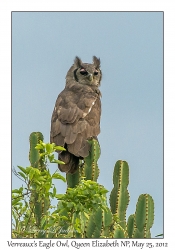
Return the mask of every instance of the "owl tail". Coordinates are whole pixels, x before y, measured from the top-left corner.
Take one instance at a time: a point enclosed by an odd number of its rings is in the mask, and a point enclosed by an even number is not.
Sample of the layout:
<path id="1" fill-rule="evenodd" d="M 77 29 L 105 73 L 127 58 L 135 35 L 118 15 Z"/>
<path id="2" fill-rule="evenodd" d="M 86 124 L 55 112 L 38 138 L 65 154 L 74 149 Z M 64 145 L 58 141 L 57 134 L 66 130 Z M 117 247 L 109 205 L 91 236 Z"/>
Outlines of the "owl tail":
<path id="1" fill-rule="evenodd" d="M 60 160 L 64 162 L 66 164 L 58 164 L 58 167 L 61 172 L 71 173 L 72 174 L 76 172 L 78 168 L 79 164 L 79 157 L 76 156 L 72 154 L 67 151 L 63 151 L 59 154 L 58 159 L 59 160 Z"/>

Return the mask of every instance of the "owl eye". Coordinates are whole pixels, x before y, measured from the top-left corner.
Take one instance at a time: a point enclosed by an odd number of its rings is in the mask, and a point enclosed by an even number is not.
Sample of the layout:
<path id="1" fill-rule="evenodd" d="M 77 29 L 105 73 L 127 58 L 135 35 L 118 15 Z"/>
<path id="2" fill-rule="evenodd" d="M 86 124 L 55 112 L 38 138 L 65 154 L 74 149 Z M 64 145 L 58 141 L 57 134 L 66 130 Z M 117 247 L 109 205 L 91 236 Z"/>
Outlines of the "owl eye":
<path id="1" fill-rule="evenodd" d="M 83 75 L 87 75 L 89 73 L 84 69 L 82 68 L 80 71 L 81 74 Z"/>
<path id="2" fill-rule="evenodd" d="M 94 75 L 98 75 L 98 71 L 96 71 L 95 70 Z"/>

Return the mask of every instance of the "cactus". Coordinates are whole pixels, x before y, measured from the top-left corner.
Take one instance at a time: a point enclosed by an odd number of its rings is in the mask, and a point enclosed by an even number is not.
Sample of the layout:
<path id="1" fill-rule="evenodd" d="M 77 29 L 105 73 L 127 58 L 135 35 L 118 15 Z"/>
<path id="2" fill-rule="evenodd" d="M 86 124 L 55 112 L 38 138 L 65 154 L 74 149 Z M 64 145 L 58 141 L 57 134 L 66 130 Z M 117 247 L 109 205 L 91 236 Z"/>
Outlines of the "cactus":
<path id="1" fill-rule="evenodd" d="M 136 210 L 135 214 L 130 215 L 126 224 L 126 211 L 129 201 L 129 193 L 127 188 L 129 183 L 129 167 L 126 161 L 118 160 L 115 165 L 113 175 L 113 188 L 110 195 L 110 208 L 103 209 L 99 207 L 98 209 L 91 213 L 88 219 L 75 214 L 73 216 L 73 221 L 80 220 L 84 232 L 76 231 L 72 236 L 78 238 L 84 237 L 91 238 L 146 238 L 151 237 L 150 230 L 153 224 L 154 216 L 154 203 L 152 197 L 147 194 L 140 195 L 136 206 Z M 88 142 L 91 144 L 91 150 L 88 156 L 84 159 L 84 163 L 80 162 L 80 165 L 76 173 L 72 174 L 66 174 L 67 184 L 67 188 L 73 188 L 78 185 L 81 178 L 88 180 L 97 181 L 99 170 L 97 162 L 100 155 L 100 147 L 98 141 L 93 139 Z M 38 133 L 32 133 L 30 137 L 30 149 L 29 158 L 32 166 L 41 170 L 42 171 L 45 169 L 44 162 L 39 156 L 40 151 L 38 152 L 35 147 L 39 140 L 43 140 L 42 134 L 37 132 Z M 38 200 L 39 194 L 35 193 L 30 197 L 33 204 L 36 220 L 38 227 L 41 223 L 41 217 L 47 210 L 50 203 L 48 196 L 41 200 Z M 69 231 L 69 227 L 67 223 L 65 228 Z M 38 234 L 38 237 L 44 237 L 45 235 Z"/>
<path id="2" fill-rule="evenodd" d="M 152 198 L 149 194 L 141 194 L 138 199 L 136 206 L 136 210 L 135 214 L 130 215 L 128 219 L 127 226 L 127 231 L 129 238 L 151 238 L 150 228 L 152 227 L 154 219 L 154 202 Z"/>
<path id="3" fill-rule="evenodd" d="M 66 174 L 67 186 L 67 188 L 73 188 L 77 185 L 79 184 L 80 174 L 80 168 L 78 168 L 78 170 L 73 174 Z"/>
<path id="4" fill-rule="evenodd" d="M 135 227 L 134 222 L 135 216 L 136 215 L 132 214 L 128 217 L 127 226 L 127 233 L 129 238 L 133 238 L 132 237 L 134 230 Z"/>
<path id="5" fill-rule="evenodd" d="M 153 200 L 151 196 L 147 194 L 142 194 L 139 198 L 136 206 L 136 210 L 135 214 L 130 215 L 126 223 L 126 212 L 129 201 L 129 193 L 127 188 L 129 183 L 129 167 L 126 161 L 118 160 L 115 165 L 113 176 L 113 182 L 114 186 L 111 192 L 110 197 L 110 205 L 111 211 L 108 207 L 107 210 L 101 210 L 100 208 L 95 212 L 91 214 L 88 221 L 86 225 L 85 233 L 85 237 L 90 238 L 98 238 L 102 237 L 115 238 L 151 238 L 150 229 L 153 225 L 154 215 L 154 204 Z M 95 140 L 91 140 L 91 152 L 88 157 L 84 158 L 84 167 L 77 172 L 73 175 L 68 175 L 67 178 L 68 186 L 73 187 L 79 183 L 79 179 L 83 176 L 87 181 L 88 179 L 97 181 L 97 179 L 99 172 L 97 161 L 100 154 L 100 150 L 98 142 Z"/>
<path id="6" fill-rule="evenodd" d="M 103 210 L 102 217 L 102 235 L 101 233 L 102 237 L 104 237 L 109 238 L 111 233 L 111 226 L 113 222 L 113 216 L 110 209 L 108 208 L 105 210 Z"/>
<path id="7" fill-rule="evenodd" d="M 117 223 L 114 227 L 112 235 L 112 238 L 119 238 L 120 239 L 127 238 L 127 235 L 125 230 L 118 224 Z"/>
<path id="8" fill-rule="evenodd" d="M 67 184 L 67 186 L 72 188 L 79 184 L 79 180 L 82 178 L 86 178 L 84 179 L 87 180 L 97 181 L 97 179 L 99 175 L 99 170 L 97 162 L 100 156 L 100 147 L 99 142 L 95 139 L 93 139 L 88 141 L 90 143 L 91 147 L 91 149 L 89 154 L 85 159 L 84 157 L 84 161 L 83 165 L 81 160 L 79 166 L 79 167 L 76 173 L 72 174 L 66 174 Z"/>
<path id="9" fill-rule="evenodd" d="M 114 168 L 113 179 L 114 188 L 112 190 L 110 196 L 110 204 L 112 213 L 117 215 L 119 219 L 119 223 L 122 227 L 124 230 L 126 227 L 126 211 L 129 201 L 129 193 L 127 189 L 127 187 L 129 183 L 129 167 L 126 161 L 122 161 L 121 160 L 117 161 Z"/>
<path id="10" fill-rule="evenodd" d="M 89 155 L 84 159 L 83 174 L 85 178 L 85 180 L 88 180 L 97 181 L 99 174 L 99 170 L 97 162 L 100 156 L 100 146 L 97 140 L 95 139 L 93 139 L 88 142 L 91 144 L 91 149 Z"/>
<path id="11" fill-rule="evenodd" d="M 63 238 L 67 237 L 74 238 L 151 238 L 150 230 L 154 221 L 154 202 L 152 197 L 148 194 L 141 194 L 138 199 L 135 213 L 129 216 L 126 223 L 126 212 L 129 201 L 129 194 L 128 190 L 129 178 L 129 167 L 127 162 L 120 160 L 116 162 L 113 174 L 113 188 L 110 194 L 109 203 L 110 201 L 110 209 L 106 203 L 106 189 L 104 193 L 99 193 L 99 188 L 95 189 L 92 187 L 92 183 L 96 184 L 99 173 L 99 170 L 97 162 L 100 155 L 100 147 L 98 141 L 94 139 L 90 140 L 91 150 L 89 154 L 84 160 L 83 165 L 81 160 L 77 172 L 73 174 L 66 174 L 67 184 L 68 188 L 66 194 L 71 190 L 70 194 L 74 192 L 76 185 L 82 192 L 82 186 L 77 186 L 83 182 L 90 185 L 90 189 L 85 188 L 83 192 L 78 193 L 76 203 L 74 196 L 69 198 L 66 200 L 59 198 L 57 209 L 54 213 L 58 215 L 58 220 L 56 226 L 58 229 L 57 233 L 51 231 L 46 233 L 48 225 L 52 225 L 52 219 L 49 215 L 48 211 L 50 206 L 50 194 L 49 189 L 52 185 L 49 170 L 47 173 L 46 165 L 46 161 L 44 149 L 40 148 L 35 148 L 38 143 L 43 140 L 43 135 L 39 132 L 33 132 L 30 136 L 30 144 L 29 159 L 32 166 L 28 168 L 29 172 L 30 185 L 32 186 L 29 206 L 30 204 L 30 210 L 34 213 L 35 225 L 39 231 L 33 236 L 38 238 L 55 237 Z M 92 205 L 87 206 L 85 210 L 85 205 L 90 197 L 99 196 L 99 200 L 93 200 Z M 41 190 L 39 181 L 44 181 L 44 182 Z M 38 173 L 34 179 L 33 177 L 35 173 Z M 57 195 L 58 197 L 62 197 L 62 195 Z"/>
<path id="12" fill-rule="evenodd" d="M 86 237 L 89 238 L 100 238 L 102 225 L 102 209 L 100 208 L 92 214 L 91 215 L 86 226 L 86 231 L 85 229 L 86 235 Z"/>
<path id="13" fill-rule="evenodd" d="M 85 233 L 86 237 L 89 238 L 124 238 L 125 232 L 124 230 L 119 224 L 115 223 L 115 227 L 114 225 L 111 229 L 111 225 L 112 226 L 114 221 L 113 220 L 112 214 L 110 210 L 111 209 L 103 210 L 100 207 L 97 211 L 91 214 L 86 226 Z"/>
<path id="14" fill-rule="evenodd" d="M 45 169 L 46 169 L 46 167 L 43 162 L 43 158 L 41 157 L 40 159 L 40 153 L 43 153 L 43 150 L 42 149 L 38 150 L 35 149 L 35 146 L 41 141 L 39 140 L 43 141 L 43 136 L 41 132 L 34 132 L 30 134 L 29 140 L 30 144 L 29 159 L 30 162 L 32 167 L 37 168 L 42 171 Z"/>
<path id="15" fill-rule="evenodd" d="M 34 184 L 32 185 L 33 189 L 30 199 L 30 206 L 32 211 L 33 209 L 34 213 L 37 227 L 41 229 L 41 220 L 43 215 L 48 211 L 50 204 L 50 200 L 48 195 L 45 195 L 45 197 L 40 197 L 40 193 L 36 191 L 36 184 Z M 44 162 L 44 158 L 42 157 L 40 157 L 40 153 L 44 153 L 42 149 L 38 150 L 35 148 L 37 144 L 38 144 L 40 140 L 43 141 L 43 137 L 42 133 L 38 132 L 34 132 L 32 133 L 31 133 L 29 138 L 30 144 L 29 159 L 32 167 L 35 168 L 36 168 L 42 172 L 46 169 L 46 166 Z M 46 234 L 41 231 L 39 231 L 38 234 L 38 238 L 45 238 Z"/>
<path id="16" fill-rule="evenodd" d="M 135 228 L 133 234 L 133 238 L 150 238 L 151 234 L 150 232 L 150 228 L 152 227 L 154 219 L 154 202 L 152 198 L 149 194 L 141 194 L 138 199 L 138 201 L 136 205 L 135 220 Z"/>

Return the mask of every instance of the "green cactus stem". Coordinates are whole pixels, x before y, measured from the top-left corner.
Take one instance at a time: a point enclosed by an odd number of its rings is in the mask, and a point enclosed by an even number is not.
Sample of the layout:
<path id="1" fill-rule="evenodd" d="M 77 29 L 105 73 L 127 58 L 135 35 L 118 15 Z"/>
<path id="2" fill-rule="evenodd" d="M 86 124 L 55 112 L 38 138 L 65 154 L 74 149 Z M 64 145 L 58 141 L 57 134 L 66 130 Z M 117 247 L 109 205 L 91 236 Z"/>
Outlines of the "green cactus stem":
<path id="1" fill-rule="evenodd" d="M 46 168 L 44 164 L 43 165 L 43 160 L 44 159 L 40 158 L 40 153 L 43 153 L 43 150 L 41 149 L 39 150 L 35 149 L 35 146 L 41 141 L 39 140 L 43 141 L 43 136 L 41 132 L 34 132 L 30 134 L 29 140 L 30 144 L 29 159 L 30 162 L 32 167 L 37 168 L 42 171 L 43 170 Z"/>
<path id="2" fill-rule="evenodd" d="M 110 209 L 108 208 L 105 210 L 103 210 L 102 215 L 102 231 L 101 235 L 106 238 L 110 238 L 111 228 L 111 226 L 113 222 L 113 216 Z"/>
<path id="3" fill-rule="evenodd" d="M 93 140 L 89 140 L 89 142 L 91 145 L 91 149 L 89 154 L 84 160 L 84 162 L 83 173 L 86 179 L 86 180 L 90 180 L 97 181 L 97 179 L 99 175 L 99 170 L 97 162 L 100 156 L 100 147 L 99 142 L 95 139 L 91 139 Z"/>
<path id="4" fill-rule="evenodd" d="M 113 232 L 112 237 L 113 238 L 121 239 L 126 238 L 126 233 L 124 229 L 118 224 L 114 227 L 114 228 Z"/>
<path id="5" fill-rule="evenodd" d="M 86 228 L 86 237 L 89 238 L 100 238 L 102 226 L 102 210 L 103 209 L 99 208 L 93 213 L 92 213 L 88 221 Z"/>
<path id="6" fill-rule="evenodd" d="M 119 223 L 122 227 L 124 230 L 126 227 L 126 211 L 129 201 L 129 193 L 127 189 L 129 182 L 129 167 L 127 162 L 119 160 L 120 161 L 117 161 L 114 168 L 113 179 L 114 188 L 112 190 L 110 196 L 110 204 L 112 213 L 117 215 L 119 219 Z"/>
<path id="7" fill-rule="evenodd" d="M 136 228 L 133 235 L 133 238 L 149 238 L 151 237 L 150 228 L 152 227 L 154 220 L 154 202 L 152 197 L 148 194 L 141 194 L 138 199 L 138 201 L 136 205 L 135 220 L 135 224 Z"/>
<path id="8" fill-rule="evenodd" d="M 87 141 L 90 143 L 91 147 L 91 149 L 89 155 L 85 158 L 84 159 L 84 163 L 83 165 L 81 160 L 79 166 L 79 167 L 76 173 L 72 174 L 66 174 L 67 183 L 67 187 L 71 187 L 72 188 L 76 186 L 79 182 L 81 178 L 85 178 L 85 180 L 90 180 L 97 181 L 97 179 L 99 175 L 99 170 L 97 162 L 100 156 L 100 147 L 99 142 L 95 139 L 94 139 Z"/>
<path id="9" fill-rule="evenodd" d="M 132 238 L 132 237 L 135 227 L 134 222 L 135 224 L 134 219 L 135 221 L 135 215 L 133 214 L 128 217 L 127 225 L 127 229 L 128 237 L 131 238 Z"/>
<path id="10" fill-rule="evenodd" d="M 30 199 L 30 204 L 31 210 L 33 210 L 36 221 L 36 224 L 38 228 L 41 229 L 41 232 L 39 229 L 38 233 L 37 237 L 40 238 L 45 238 L 45 236 L 47 235 L 43 234 L 42 230 L 41 225 L 42 216 L 47 213 L 48 210 L 50 205 L 50 200 L 48 196 L 42 197 L 39 196 L 41 195 L 37 192 L 36 191 L 36 184 L 34 184 L 32 185 L 33 189 Z M 32 167 L 34 168 L 38 168 L 41 172 L 45 170 L 46 168 L 44 161 L 42 157 L 40 157 L 40 153 L 44 153 L 42 149 L 39 150 L 35 148 L 36 146 L 40 141 L 40 140 L 43 141 L 43 137 L 42 133 L 38 132 L 34 132 L 32 133 L 31 133 L 29 138 L 30 144 L 29 159 Z"/>
<path id="11" fill-rule="evenodd" d="M 66 174 L 67 186 L 67 188 L 73 188 L 77 185 L 79 184 L 80 175 L 79 171 L 80 173 L 80 169 L 78 167 L 78 170 L 73 174 L 68 174 L 70 173 Z"/>

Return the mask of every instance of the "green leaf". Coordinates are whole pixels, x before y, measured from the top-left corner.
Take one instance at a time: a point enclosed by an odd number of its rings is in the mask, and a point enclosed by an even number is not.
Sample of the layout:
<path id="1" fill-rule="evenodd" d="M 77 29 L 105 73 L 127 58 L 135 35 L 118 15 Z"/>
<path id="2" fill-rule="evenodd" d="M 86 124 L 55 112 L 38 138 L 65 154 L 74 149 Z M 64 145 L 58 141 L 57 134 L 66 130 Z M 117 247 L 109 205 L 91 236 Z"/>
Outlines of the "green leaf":
<path id="1" fill-rule="evenodd" d="M 58 160 L 54 159 L 51 163 L 52 163 L 65 164 L 63 161 Z"/>
<path id="2" fill-rule="evenodd" d="M 16 205 L 21 199 L 22 198 L 17 198 L 12 201 L 12 206 Z"/>
<path id="3" fill-rule="evenodd" d="M 54 185 L 53 191 L 53 195 L 55 198 L 56 193 L 56 189 Z"/>
<path id="4" fill-rule="evenodd" d="M 47 178 L 51 177 L 49 170 L 48 168 L 47 170 L 45 170 L 41 172 L 40 173 L 41 176 L 46 176 Z"/>
<path id="5" fill-rule="evenodd" d="M 67 207 L 70 208 L 71 208 L 75 205 L 74 204 L 73 202 L 69 202 L 68 204 L 67 202 Z"/>
<path id="6" fill-rule="evenodd" d="M 20 166 L 17 166 L 22 172 L 26 174 L 27 173 L 26 169 Z"/>
<path id="7" fill-rule="evenodd" d="M 26 180 L 27 177 L 26 177 L 24 173 L 20 172 L 18 172 L 19 175 Z"/>
<path id="8" fill-rule="evenodd" d="M 35 149 L 41 150 L 39 149 L 44 149 L 43 145 L 42 144 L 37 144 L 35 147 Z"/>
<path id="9" fill-rule="evenodd" d="M 56 209 L 56 210 L 52 212 L 52 216 L 56 214 L 59 214 L 60 210 L 58 209 Z"/>
<path id="10" fill-rule="evenodd" d="M 37 180 L 40 181 L 46 181 L 46 178 L 42 177 L 44 176 L 41 176 L 37 177 Z"/>
<path id="11" fill-rule="evenodd" d="M 29 174 L 32 168 L 33 170 L 33 167 L 31 166 L 28 167 L 26 167 L 26 173 Z"/>
<path id="12" fill-rule="evenodd" d="M 20 193 L 22 192 L 18 189 L 14 189 L 13 191 L 12 189 L 12 193 Z"/>
<path id="13" fill-rule="evenodd" d="M 56 198 L 60 200 L 62 200 L 63 199 L 65 195 L 63 194 L 59 194 L 55 195 Z"/>
<path id="14" fill-rule="evenodd" d="M 53 146 L 51 144 L 47 143 L 46 146 L 46 150 L 49 155 L 52 151 L 53 153 Z"/>
<path id="15" fill-rule="evenodd" d="M 59 146 L 54 146 L 54 149 L 61 151 L 65 151 L 67 150 L 63 147 Z"/>
<path id="16" fill-rule="evenodd" d="M 65 183 L 66 181 L 66 180 L 62 175 L 58 173 L 54 173 L 52 176 L 53 179 L 60 179 L 64 181 Z"/>
<path id="17" fill-rule="evenodd" d="M 65 216 L 61 216 L 60 218 L 67 221 L 68 220 L 70 219 Z"/>
<path id="18" fill-rule="evenodd" d="M 37 180 L 34 180 L 34 183 L 39 185 L 40 187 L 41 184 L 42 183 Z"/>
<path id="19" fill-rule="evenodd" d="M 39 169 L 35 168 L 33 168 L 32 171 L 33 171 L 35 175 L 41 175 L 41 171 Z"/>
<path id="20" fill-rule="evenodd" d="M 87 198 L 87 196 L 79 194 L 77 194 L 77 197 L 80 198 Z"/>
<path id="21" fill-rule="evenodd" d="M 21 187 L 20 186 L 19 190 L 22 194 L 23 188 L 24 187 Z"/>
<path id="22" fill-rule="evenodd" d="M 54 161 L 54 154 L 50 155 L 48 155 L 49 161 L 52 162 Z"/>
<path id="23" fill-rule="evenodd" d="M 42 157 L 48 154 L 45 152 L 41 153 L 40 152 L 39 156 Z"/>
<path id="24" fill-rule="evenodd" d="M 108 190 L 104 189 L 102 190 L 100 190 L 101 195 L 102 194 L 105 194 L 109 192 Z"/>

